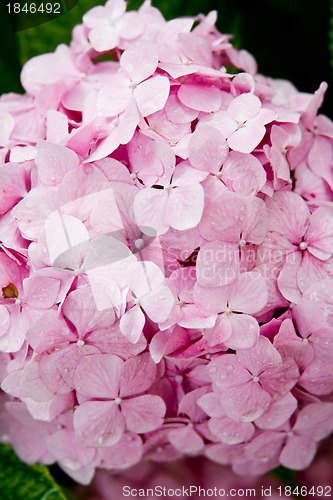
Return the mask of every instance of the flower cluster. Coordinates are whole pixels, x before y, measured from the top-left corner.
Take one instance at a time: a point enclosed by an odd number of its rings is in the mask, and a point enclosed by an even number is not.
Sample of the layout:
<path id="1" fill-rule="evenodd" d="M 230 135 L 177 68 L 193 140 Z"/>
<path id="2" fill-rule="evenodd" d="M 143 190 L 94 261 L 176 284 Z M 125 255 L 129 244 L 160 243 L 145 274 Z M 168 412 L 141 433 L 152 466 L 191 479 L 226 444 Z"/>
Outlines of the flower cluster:
<path id="1" fill-rule="evenodd" d="M 318 113 L 327 85 L 323 82 L 314 95 L 298 92 L 291 83 L 258 75 L 255 61 L 248 52 L 234 49 L 229 38 L 215 29 L 216 13 L 168 21 L 146 0 L 137 12 L 126 12 L 125 0 L 108 0 L 105 6 L 92 8 L 74 30 L 71 46 L 60 45 L 54 53 L 37 56 L 25 64 L 21 77 L 26 95 L 8 94 L 0 98 L 0 381 L 0 440 L 11 444 L 24 462 L 58 463 L 71 477 L 84 484 L 90 483 L 96 467 L 118 471 L 145 460 L 165 462 L 189 455 L 203 455 L 239 474 L 260 475 L 280 465 L 300 470 L 308 467 L 314 456 L 319 442 L 333 430 L 333 123 Z"/>

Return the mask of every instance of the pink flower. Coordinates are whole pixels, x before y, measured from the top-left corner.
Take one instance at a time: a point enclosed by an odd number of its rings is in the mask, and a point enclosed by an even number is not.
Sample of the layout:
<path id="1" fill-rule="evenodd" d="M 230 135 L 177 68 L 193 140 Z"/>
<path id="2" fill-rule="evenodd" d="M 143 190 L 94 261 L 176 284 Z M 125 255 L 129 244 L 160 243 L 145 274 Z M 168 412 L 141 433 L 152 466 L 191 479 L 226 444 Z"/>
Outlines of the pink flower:
<path id="1" fill-rule="evenodd" d="M 282 397 L 292 389 L 298 378 L 298 370 L 295 362 L 291 359 L 282 360 L 278 352 L 265 337 L 260 337 L 254 347 L 246 350 L 240 350 L 235 354 L 226 354 L 215 359 L 208 365 L 208 370 L 213 383 L 213 389 L 224 396 L 221 403 L 227 415 L 237 421 L 249 422 L 255 420 L 267 410 L 272 400 Z"/>
<path id="2" fill-rule="evenodd" d="M 9 94 L 0 97 L 0 441 L 11 445 L 24 462 L 56 463 L 77 482 L 88 485 L 98 468 L 117 472 L 140 462 L 140 471 L 151 470 L 150 461 L 170 461 L 188 455 L 204 456 L 244 476 L 264 474 L 280 464 L 298 469 L 308 467 L 319 442 L 332 431 L 333 217 L 333 124 L 327 117 L 317 114 L 328 85 L 323 82 L 314 94 L 300 92 L 289 82 L 259 75 L 254 57 L 231 46 L 231 36 L 218 33 L 215 13 L 167 21 L 148 0 L 136 11 L 126 12 L 125 0 L 108 0 L 105 6 L 93 7 L 74 30 L 71 46 L 61 45 L 52 53 L 39 56 L 26 63 L 20 76 L 26 95 Z"/>
<path id="3" fill-rule="evenodd" d="M 75 375 L 75 388 L 82 402 L 75 412 L 74 417 L 74 428 L 78 442 L 85 445 L 94 447 L 109 446 L 118 442 L 126 429 L 131 432 L 141 433 L 151 431 L 157 428 L 162 424 L 165 411 L 165 405 L 162 399 L 158 396 L 143 393 L 149 389 L 156 377 L 156 367 L 151 360 L 149 354 L 144 354 L 138 357 L 132 358 L 125 362 L 117 356 L 109 354 L 97 354 L 84 357 L 77 369 Z"/>
<path id="4" fill-rule="evenodd" d="M 114 48 L 119 44 L 120 38 L 127 40 L 135 39 L 141 35 L 144 29 L 144 24 L 139 14 L 132 12 L 125 13 L 126 7 L 125 1 L 120 0 L 106 2 L 105 7 L 99 6 L 93 8 L 83 16 L 83 22 L 89 30 L 89 39 L 92 46 L 96 51 L 101 52 L 107 51 Z"/>
<path id="5" fill-rule="evenodd" d="M 227 138 L 227 142 L 230 148 L 243 153 L 251 153 L 258 145 L 266 133 L 265 125 L 271 122 L 276 118 L 276 114 L 272 111 L 261 106 L 260 98 L 250 93 L 246 93 L 237 97 L 230 103 L 224 116 L 223 128 L 221 128 L 222 134 Z"/>
<path id="6" fill-rule="evenodd" d="M 147 188 L 140 191 L 137 195 L 134 202 L 134 208 L 137 224 L 144 226 L 149 226 L 153 228 L 157 231 L 158 235 L 163 234 L 171 227 L 180 230 L 184 230 L 196 227 L 199 223 L 201 218 L 204 206 L 204 190 L 199 182 L 202 178 L 200 175 L 195 178 L 190 170 L 187 166 L 179 166 L 175 171 L 170 183 L 164 185 L 163 189 Z M 182 218 L 178 217 L 181 210 Z"/>
<path id="7" fill-rule="evenodd" d="M 228 347 L 235 349 L 248 349 L 254 346 L 259 336 L 259 326 L 256 319 L 249 315 L 257 313 L 264 307 L 267 301 L 267 292 L 265 280 L 260 274 L 252 272 L 247 273 L 243 273 L 230 284 L 218 287 L 211 287 L 196 285 L 194 294 L 195 302 L 200 305 L 206 315 L 216 314 L 216 321 L 215 326 L 211 329 L 206 330 L 203 336 L 207 339 L 210 346 L 223 343 Z"/>

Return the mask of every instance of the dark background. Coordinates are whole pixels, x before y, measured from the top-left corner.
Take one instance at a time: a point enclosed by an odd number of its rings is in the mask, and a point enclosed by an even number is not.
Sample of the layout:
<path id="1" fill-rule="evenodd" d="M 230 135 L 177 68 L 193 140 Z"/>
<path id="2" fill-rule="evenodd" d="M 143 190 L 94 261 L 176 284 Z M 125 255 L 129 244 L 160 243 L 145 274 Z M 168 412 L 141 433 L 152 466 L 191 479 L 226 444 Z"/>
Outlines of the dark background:
<path id="1" fill-rule="evenodd" d="M 218 11 L 218 28 L 224 33 L 233 33 L 236 47 L 248 49 L 256 58 L 259 66 L 259 72 L 268 76 L 290 79 L 300 91 L 314 92 L 324 79 L 329 85 L 322 111 L 333 119 L 333 79 L 330 46 L 330 32 L 333 28 L 331 23 L 330 0 L 153 0 L 153 5 L 159 8 L 167 19 L 187 15 L 195 15 L 201 12 L 205 14 L 214 9 Z M 0 17 L 1 21 L 0 40 L 0 94 L 12 91 L 23 92 L 19 79 L 20 71 L 23 63 L 35 55 L 53 51 L 60 42 L 70 43 L 72 27 L 81 21 L 83 13 L 95 5 L 104 4 L 103 0 L 60 0 L 64 14 L 53 20 L 37 26 L 17 31 L 20 21 L 13 26 L 8 18 L 6 4 L 16 0 L 0 0 Z M 130 0 L 128 9 L 137 9 L 140 5 L 142 0 Z M 26 25 L 32 25 L 37 17 L 30 14 Z"/>

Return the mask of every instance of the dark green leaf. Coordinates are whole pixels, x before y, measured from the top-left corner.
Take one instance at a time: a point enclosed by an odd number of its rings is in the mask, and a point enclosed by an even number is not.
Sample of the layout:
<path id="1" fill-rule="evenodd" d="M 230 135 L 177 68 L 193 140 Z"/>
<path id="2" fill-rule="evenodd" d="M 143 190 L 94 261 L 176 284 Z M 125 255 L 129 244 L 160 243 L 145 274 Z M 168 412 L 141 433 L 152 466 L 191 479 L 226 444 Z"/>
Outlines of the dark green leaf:
<path id="1" fill-rule="evenodd" d="M 1 484 L 0 496 L 1 500 L 66 500 L 65 496 L 48 471 L 47 467 L 40 465 L 29 466 L 21 462 L 16 456 L 10 446 L 6 446 L 0 445 L 0 486 Z"/>

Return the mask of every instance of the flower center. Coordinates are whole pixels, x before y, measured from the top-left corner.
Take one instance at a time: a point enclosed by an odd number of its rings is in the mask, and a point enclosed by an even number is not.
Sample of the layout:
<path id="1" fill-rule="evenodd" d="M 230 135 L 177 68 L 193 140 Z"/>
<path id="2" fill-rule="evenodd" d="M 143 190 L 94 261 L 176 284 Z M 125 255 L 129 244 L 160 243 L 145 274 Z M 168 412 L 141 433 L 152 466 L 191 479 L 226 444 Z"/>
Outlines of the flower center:
<path id="1" fill-rule="evenodd" d="M 15 285 L 13 283 L 9 283 L 6 287 L 2 288 L 3 297 L 6 298 L 18 298 L 19 294 L 17 289 Z"/>

